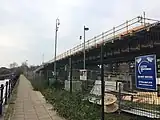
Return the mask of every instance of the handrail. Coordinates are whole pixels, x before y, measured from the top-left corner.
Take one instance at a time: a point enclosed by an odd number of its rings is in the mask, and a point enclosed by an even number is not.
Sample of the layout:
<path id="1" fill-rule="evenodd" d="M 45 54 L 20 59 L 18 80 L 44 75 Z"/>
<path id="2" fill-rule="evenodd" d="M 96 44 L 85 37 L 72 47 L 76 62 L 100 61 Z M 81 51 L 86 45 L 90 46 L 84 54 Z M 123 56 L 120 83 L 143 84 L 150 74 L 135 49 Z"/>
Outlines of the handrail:
<path id="1" fill-rule="evenodd" d="M 17 82 L 20 75 L 21 74 L 16 74 L 18 75 L 14 76 L 10 79 L 6 81 L 4 82 L 6 83 L 1 84 L 0 87 L 0 115 L 4 114 L 3 113 L 3 107 L 4 109 L 3 105 L 6 105 L 8 101 L 8 99 L 9 99 L 14 87 L 15 87 L 15 85 Z"/>
<path id="2" fill-rule="evenodd" d="M 144 18 L 140 16 L 137 17 L 127 21 L 126 22 L 119 25 L 105 32 L 102 32 L 104 33 L 98 35 L 93 38 L 90 39 L 85 42 L 85 46 L 86 46 L 85 48 L 86 50 L 91 48 L 93 47 L 97 47 L 97 45 L 104 43 L 106 43 L 116 39 L 118 37 L 119 37 L 130 34 L 133 30 L 135 32 L 140 30 L 141 29 L 145 28 L 145 27 L 150 25 L 154 23 L 152 22 L 158 22 L 160 21 L 148 18 Z M 83 50 L 84 43 L 82 43 L 78 45 L 57 56 L 56 59 L 57 60 L 63 59 L 64 58 L 75 54 Z M 54 62 L 54 59 L 53 59 L 51 60 L 50 61 L 50 62 Z"/>
<path id="3" fill-rule="evenodd" d="M 5 94 L 4 96 L 1 96 L 1 101 L 3 105 L 3 101 L 5 104 L 7 100 L 6 101 L 6 97 L 8 97 L 9 93 L 8 92 L 8 88 L 9 90 L 8 85 L 10 88 L 10 80 L 8 81 L 6 81 L 5 85 L 3 84 L 2 83 L 0 89 L 2 92 L 2 89 L 5 90 Z M 2 94 L 4 94 L 3 92 Z M 5 89 L 5 88 L 6 88 L 7 89 Z M 4 100 L 5 100 L 5 101 L 4 102 Z"/>

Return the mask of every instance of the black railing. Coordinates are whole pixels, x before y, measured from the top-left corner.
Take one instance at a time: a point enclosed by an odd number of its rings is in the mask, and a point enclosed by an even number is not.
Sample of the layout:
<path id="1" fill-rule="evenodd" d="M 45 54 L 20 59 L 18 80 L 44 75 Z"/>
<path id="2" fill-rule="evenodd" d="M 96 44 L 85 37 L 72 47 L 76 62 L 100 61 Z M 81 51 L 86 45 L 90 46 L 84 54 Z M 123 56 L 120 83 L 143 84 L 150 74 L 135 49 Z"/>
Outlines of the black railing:
<path id="1" fill-rule="evenodd" d="M 4 114 L 3 113 L 4 104 L 5 105 L 9 104 L 8 103 L 8 100 L 10 97 L 14 87 L 15 87 L 16 84 L 20 75 L 16 75 L 12 76 L 14 75 L 9 75 L 7 78 L 11 78 L 7 80 L 8 79 L 6 79 L 5 83 L 1 84 L 0 87 L 0 115 Z"/>

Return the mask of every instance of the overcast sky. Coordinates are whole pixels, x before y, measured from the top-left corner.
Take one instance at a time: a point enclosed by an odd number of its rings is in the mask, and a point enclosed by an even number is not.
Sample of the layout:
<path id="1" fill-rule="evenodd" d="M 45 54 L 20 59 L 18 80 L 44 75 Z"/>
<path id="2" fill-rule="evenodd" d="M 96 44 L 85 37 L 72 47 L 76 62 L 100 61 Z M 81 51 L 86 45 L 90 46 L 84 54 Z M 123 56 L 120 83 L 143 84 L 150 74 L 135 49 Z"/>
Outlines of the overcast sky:
<path id="1" fill-rule="evenodd" d="M 29 64 L 41 64 L 42 60 L 42 54 L 44 54 L 44 60 L 47 61 L 51 59 L 54 54 L 54 45 L 55 25 L 55 21 L 57 17 L 60 19 L 60 25 L 58 33 L 58 52 L 59 54 L 80 43 L 79 36 L 83 34 L 83 26 L 86 25 L 91 29 L 86 33 L 86 39 L 92 38 L 96 35 L 101 33 L 117 25 L 142 14 L 145 10 L 147 17 L 156 19 L 160 19 L 160 13 L 159 15 L 160 7 L 160 0 L 0 0 L 0 56 L 1 54 L 0 62 L 0 66 L 7 66 L 14 61 L 20 64 L 27 59 Z"/>

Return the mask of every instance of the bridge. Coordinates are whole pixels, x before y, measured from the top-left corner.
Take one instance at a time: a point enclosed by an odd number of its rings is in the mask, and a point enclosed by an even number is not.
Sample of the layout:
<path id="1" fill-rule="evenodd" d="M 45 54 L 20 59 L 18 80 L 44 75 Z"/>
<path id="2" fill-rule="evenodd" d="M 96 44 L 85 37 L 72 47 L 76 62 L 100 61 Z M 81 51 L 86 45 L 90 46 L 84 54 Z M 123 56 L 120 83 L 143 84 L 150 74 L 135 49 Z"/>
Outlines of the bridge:
<path id="1" fill-rule="evenodd" d="M 158 58 L 159 56 L 160 58 L 160 52 L 159 54 L 158 50 L 160 47 L 160 22 L 157 20 L 141 17 L 143 16 L 139 16 L 137 17 L 127 21 L 122 24 L 115 27 L 105 32 L 104 32 L 85 42 L 86 64 L 86 69 L 94 69 L 92 68 L 98 69 L 98 65 L 100 64 L 100 54 L 101 49 L 100 49 L 103 44 L 104 48 L 104 63 L 108 68 L 109 71 L 118 70 L 118 67 L 120 67 L 122 63 L 126 63 L 128 67 L 128 71 L 131 71 L 131 67 L 130 69 L 131 64 L 134 64 L 134 60 L 136 56 L 147 54 L 156 54 Z M 76 69 L 83 69 L 83 60 L 84 52 L 83 54 L 84 43 L 82 43 L 67 51 L 61 54 L 56 57 L 57 69 L 63 68 L 66 66 L 65 65 L 69 64 L 69 58 L 72 58 L 73 68 Z M 54 66 L 54 59 L 42 65 L 37 69 L 34 71 L 36 72 L 48 70 L 53 70 Z"/>
<path id="2" fill-rule="evenodd" d="M 55 82 L 53 78 L 54 63 L 56 62 L 57 73 L 55 77 L 57 77 L 58 81 L 62 81 L 62 84 L 58 84 L 59 86 L 62 85 L 64 89 L 69 91 L 75 90 L 90 91 L 91 96 L 92 95 L 91 91 L 95 89 L 95 94 L 102 90 L 106 93 L 113 94 L 117 97 L 119 102 L 118 106 L 122 111 L 137 115 L 143 116 L 151 118 L 160 118 L 159 110 L 155 109 L 153 110 L 155 103 L 155 98 L 157 106 L 160 104 L 158 95 L 160 94 L 159 90 L 150 92 L 149 90 L 141 90 L 136 88 L 135 81 L 135 70 L 134 66 L 135 61 L 135 57 L 142 55 L 156 54 L 157 62 L 160 61 L 160 51 L 159 53 L 160 45 L 160 21 L 140 16 L 137 17 L 127 21 L 122 24 L 117 26 L 90 39 L 84 43 L 80 44 L 69 50 L 59 55 L 54 59 L 42 65 L 37 69 L 34 72 L 39 74 L 34 74 L 34 77 L 39 79 L 36 79 L 36 81 L 47 83 L 47 85 L 54 85 L 51 83 Z M 85 49 L 85 60 L 87 72 L 91 71 L 90 75 L 81 74 L 80 70 L 85 68 L 83 65 L 84 61 L 84 47 Z M 105 67 L 104 72 L 102 68 L 100 73 L 101 56 L 104 58 L 103 62 Z M 160 71 L 158 71 L 157 82 L 160 77 Z M 85 76 L 85 80 L 80 79 Z M 94 102 L 96 98 L 92 97 Z M 143 106 L 152 106 L 147 108 Z M 103 97 L 105 95 L 101 92 Z M 145 101 L 147 97 L 148 101 Z M 152 110 L 154 112 L 148 112 Z M 103 52 L 101 51 L 103 47 Z M 140 100 L 141 102 L 136 102 Z M 70 69 L 68 68 L 70 65 Z M 101 77 L 101 81 L 99 80 Z M 141 106 L 140 104 L 144 104 Z"/>

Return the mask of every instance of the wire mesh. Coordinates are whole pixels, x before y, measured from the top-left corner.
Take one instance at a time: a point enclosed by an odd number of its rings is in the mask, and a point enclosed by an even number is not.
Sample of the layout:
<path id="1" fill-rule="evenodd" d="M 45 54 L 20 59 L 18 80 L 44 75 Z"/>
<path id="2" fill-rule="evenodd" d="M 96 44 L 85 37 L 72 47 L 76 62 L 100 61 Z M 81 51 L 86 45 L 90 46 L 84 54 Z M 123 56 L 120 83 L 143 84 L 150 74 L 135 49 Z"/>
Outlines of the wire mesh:
<path id="1" fill-rule="evenodd" d="M 133 84 L 129 83 L 134 81 L 134 77 L 129 77 L 132 78 L 132 79 L 128 81 L 128 79 L 123 79 L 127 77 L 125 77 L 117 84 L 116 85 L 116 90 L 110 90 L 106 88 L 105 91 L 107 93 L 109 93 L 115 95 L 117 98 L 117 103 L 119 106 L 119 110 L 125 112 L 133 114 L 138 116 L 142 116 L 147 118 L 150 119 L 159 119 L 160 117 L 160 99 L 157 95 L 157 91 L 139 90 L 132 86 L 135 86 L 135 84 Z M 135 74 L 124 74 L 124 73 L 120 75 L 131 76 Z M 118 81 L 120 80 L 116 80 L 116 84 Z M 121 87 L 118 86 L 121 85 Z M 120 88 L 122 90 L 119 90 Z M 118 87 L 119 89 L 117 89 Z"/>

